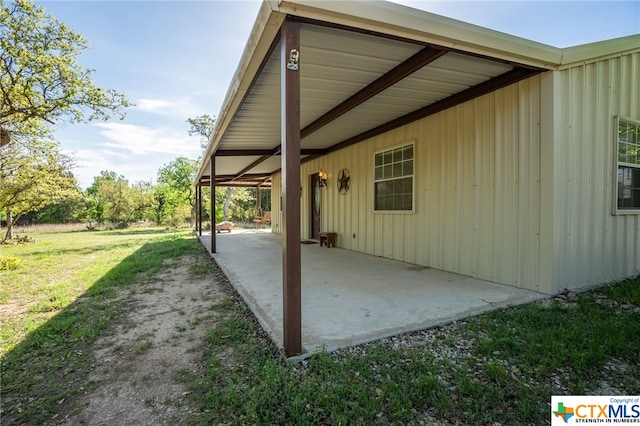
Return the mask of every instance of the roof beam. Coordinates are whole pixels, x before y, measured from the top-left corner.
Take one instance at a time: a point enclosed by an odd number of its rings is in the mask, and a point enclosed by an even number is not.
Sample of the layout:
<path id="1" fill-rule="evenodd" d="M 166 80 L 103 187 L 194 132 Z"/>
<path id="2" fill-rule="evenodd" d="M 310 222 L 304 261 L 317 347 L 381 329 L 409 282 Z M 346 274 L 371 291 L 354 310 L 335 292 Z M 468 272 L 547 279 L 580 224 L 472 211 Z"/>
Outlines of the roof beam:
<path id="1" fill-rule="evenodd" d="M 447 53 L 446 51 L 429 47 L 426 47 L 395 67 L 330 110 L 301 130 L 301 138 L 305 137 L 355 108 L 383 91 Z"/>
<path id="2" fill-rule="evenodd" d="M 280 153 L 280 147 L 279 144 L 276 148 L 270 149 L 250 149 L 244 150 L 240 149 L 224 150 L 220 150 L 216 151 L 216 157 L 231 157 L 254 156 L 265 156 L 269 157 L 281 154 Z M 301 155 L 320 155 L 324 153 L 324 149 L 317 148 L 319 149 L 301 149 Z"/>
<path id="3" fill-rule="evenodd" d="M 248 156 L 271 156 L 273 151 L 272 149 L 232 149 L 228 150 L 216 150 L 216 157 L 225 157 Z"/>
<path id="4" fill-rule="evenodd" d="M 305 137 L 355 108 L 396 83 L 442 56 L 447 51 L 428 47 L 421 50 L 338 105 L 311 123 L 301 130 L 300 139 Z M 244 155 L 251 156 L 260 155 L 261 157 L 239 172 L 235 180 L 272 156 L 280 154 L 281 146 L 279 145 L 271 150 L 218 150 L 215 156 L 235 156 Z M 300 155 L 322 155 L 326 150 L 301 150 Z"/>
<path id="5" fill-rule="evenodd" d="M 272 156 L 280 153 L 280 145 L 277 146 L 277 147 L 272 150 L 267 154 L 262 156 L 243 169 L 237 174 L 236 178 L 232 179 L 234 181 L 238 179 L 251 170 Z"/>
<path id="6" fill-rule="evenodd" d="M 544 70 L 535 70 L 524 68 L 515 68 L 507 72 L 483 82 L 412 112 L 338 143 L 326 149 L 324 155 L 352 145 L 428 116 L 432 115 L 460 104 L 475 98 L 494 91 L 539 73 Z"/>

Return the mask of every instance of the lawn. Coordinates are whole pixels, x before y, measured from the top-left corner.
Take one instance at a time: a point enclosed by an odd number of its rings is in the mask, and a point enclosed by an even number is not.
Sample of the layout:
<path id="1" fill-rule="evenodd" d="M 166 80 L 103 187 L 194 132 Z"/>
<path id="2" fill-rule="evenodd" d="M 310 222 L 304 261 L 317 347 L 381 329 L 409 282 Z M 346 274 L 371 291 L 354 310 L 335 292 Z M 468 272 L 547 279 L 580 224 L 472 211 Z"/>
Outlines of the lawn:
<path id="1" fill-rule="evenodd" d="M 181 378 L 190 388 L 194 399 L 201 407 L 200 424 L 234 423 L 239 424 L 453 424 L 475 425 L 512 424 L 549 424 L 551 395 L 587 394 L 592 395 L 639 395 L 640 389 L 640 279 L 635 279 L 564 299 L 558 298 L 499 310 L 442 327 L 394 337 L 329 354 L 316 354 L 303 363 L 282 362 L 238 298 L 229 299 L 219 307 L 220 316 L 217 327 L 208 334 L 203 351 L 202 371 L 196 374 L 185 372 Z"/>
<path id="2" fill-rule="evenodd" d="M 640 395 L 640 278 L 565 298 L 558 298 L 500 310 L 429 330 L 398 336 L 329 354 L 319 353 L 302 362 L 284 361 L 237 294 L 211 305 L 214 324 L 198 348 L 199 361 L 193 369 L 182 370 L 174 377 L 188 392 L 196 412 L 184 422 L 198 424 L 549 424 L 551 395 L 585 394 L 602 395 Z M 36 243 L 0 248 L 0 257 L 19 259 L 0 271 L 0 302 L 2 309 L 2 407 L 29 424 L 55 424 L 63 400 L 89 388 L 87 375 L 93 361 L 92 344 L 127 312 L 127 303 L 116 297 L 116 289 L 135 289 L 185 254 L 209 258 L 189 232 L 154 228 L 116 231 L 40 233 L 32 235 Z M 223 283 L 227 280 L 214 263 L 200 262 L 201 266 Z"/>
<path id="3" fill-rule="evenodd" d="M 93 363 L 92 344 L 127 312 L 127 302 L 116 298 L 117 289 L 128 289 L 132 292 L 159 271 L 172 265 L 181 254 L 202 252 L 189 231 L 157 228 L 104 231 L 46 232 L 28 233 L 35 242 L 11 246 L 0 246 L 0 259 L 5 259 L 0 270 L 0 307 L 2 314 L 0 333 L 2 364 L 2 411 L 30 424 L 50 424 L 60 410 L 62 401 L 86 389 L 90 385 L 86 380 Z"/>

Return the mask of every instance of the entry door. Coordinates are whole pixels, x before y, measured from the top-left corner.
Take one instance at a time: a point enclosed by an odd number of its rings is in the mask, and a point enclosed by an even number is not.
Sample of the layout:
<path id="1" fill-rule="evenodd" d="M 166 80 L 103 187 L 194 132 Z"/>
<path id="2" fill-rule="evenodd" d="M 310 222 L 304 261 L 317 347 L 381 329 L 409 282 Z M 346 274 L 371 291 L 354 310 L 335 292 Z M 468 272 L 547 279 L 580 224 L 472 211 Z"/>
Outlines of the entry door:
<path id="1" fill-rule="evenodd" d="M 311 185 L 310 184 L 311 204 L 310 209 L 311 215 L 310 219 L 311 227 L 311 239 L 319 239 L 320 227 L 321 198 L 321 191 L 320 180 L 318 174 L 312 174 L 310 179 Z"/>

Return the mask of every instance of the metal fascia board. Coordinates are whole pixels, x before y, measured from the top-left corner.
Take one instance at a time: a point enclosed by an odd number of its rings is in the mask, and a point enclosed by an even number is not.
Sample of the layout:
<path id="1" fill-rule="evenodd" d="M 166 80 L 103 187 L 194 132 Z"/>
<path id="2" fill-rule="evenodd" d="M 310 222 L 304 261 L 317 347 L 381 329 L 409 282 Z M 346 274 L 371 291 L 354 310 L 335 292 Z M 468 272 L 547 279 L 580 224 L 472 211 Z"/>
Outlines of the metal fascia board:
<path id="1" fill-rule="evenodd" d="M 334 23 L 409 39 L 453 49 L 542 68 L 553 69 L 561 62 L 561 49 L 504 33 L 390 2 L 357 0 L 347 1 L 281 0 L 278 5 L 280 12 L 310 19 L 322 20 Z"/>
<path id="2" fill-rule="evenodd" d="M 228 89 L 211 137 L 198 171 L 195 182 L 206 172 L 210 156 L 214 153 L 221 139 L 240 105 L 258 70 L 274 39 L 278 35 L 282 23 L 287 16 L 274 10 L 274 1 L 264 1 L 259 12 L 231 83 Z"/>

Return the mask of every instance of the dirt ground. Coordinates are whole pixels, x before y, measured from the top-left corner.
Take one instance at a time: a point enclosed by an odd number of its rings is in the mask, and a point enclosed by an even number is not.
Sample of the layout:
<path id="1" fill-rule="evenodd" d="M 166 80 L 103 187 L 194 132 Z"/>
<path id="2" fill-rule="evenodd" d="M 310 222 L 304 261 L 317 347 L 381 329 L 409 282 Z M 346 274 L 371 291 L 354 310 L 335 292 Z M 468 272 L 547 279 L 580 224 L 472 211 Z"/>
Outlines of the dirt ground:
<path id="1" fill-rule="evenodd" d="M 183 370 L 196 370 L 199 356 L 198 348 L 206 331 L 214 325 L 211 306 L 229 294 L 212 274 L 195 278 L 189 271 L 195 260 L 194 256 L 184 256 L 179 267 L 166 270 L 153 282 L 147 283 L 136 289 L 133 295 L 126 289 L 120 297 L 130 307 L 128 318 L 95 345 L 95 367 L 90 376 L 91 387 L 72 404 L 78 408 L 61 421 L 65 425 L 145 425 L 182 424 L 193 411 L 186 389 L 174 378 Z"/>

